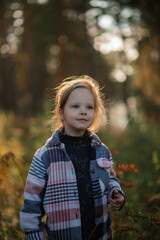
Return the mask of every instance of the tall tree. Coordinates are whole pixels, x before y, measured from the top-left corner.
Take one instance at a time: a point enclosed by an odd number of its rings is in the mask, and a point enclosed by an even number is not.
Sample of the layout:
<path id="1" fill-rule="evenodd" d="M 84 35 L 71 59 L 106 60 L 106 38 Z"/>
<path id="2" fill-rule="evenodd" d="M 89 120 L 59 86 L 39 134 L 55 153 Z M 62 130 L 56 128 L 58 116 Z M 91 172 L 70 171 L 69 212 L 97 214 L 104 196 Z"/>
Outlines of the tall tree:
<path id="1" fill-rule="evenodd" d="M 42 110 L 44 98 L 48 97 L 46 88 L 51 88 L 58 84 L 63 78 L 73 75 L 88 74 L 100 81 L 100 85 L 106 83 L 107 79 L 106 64 L 100 54 L 96 52 L 89 38 L 86 30 L 85 13 L 90 8 L 89 1 L 64 1 L 49 1 L 42 5 L 34 1 L 18 1 L 14 2 L 9 0 L 4 2 L 8 4 L 8 12 L 10 12 L 10 26 L 5 27 L 5 31 L 7 32 L 9 28 L 12 29 L 12 34 L 17 40 L 17 52 L 14 53 L 14 61 L 15 75 L 13 72 L 12 77 L 16 79 L 15 84 L 17 94 L 14 98 L 16 102 L 18 112 L 24 114 L 24 115 L 36 113 L 37 111 Z M 12 16 L 18 15 L 19 11 L 23 12 L 23 16 L 18 17 L 15 21 Z M 16 35 L 20 28 L 24 30 L 18 37 Z M 1 87 L 3 93 L 7 90 Z M 18 25 L 20 21 L 25 23 Z M 6 8 L 3 13 L 6 14 Z M 7 83 L 9 82 L 7 76 Z M 4 17 L 2 16 L 2 21 Z M 4 81 L 4 76 L 2 80 Z"/>
<path id="2" fill-rule="evenodd" d="M 124 0 L 120 0 L 118 1 L 114 1 L 119 7 L 121 9 L 120 13 L 123 9 L 133 10 L 137 15 L 136 19 L 132 13 L 128 19 L 128 23 L 133 27 L 134 31 L 133 33 L 138 43 L 139 58 L 137 60 L 134 65 L 135 73 L 135 78 L 134 82 L 135 86 L 139 92 L 141 97 L 142 102 L 147 118 L 155 122 L 159 123 L 160 117 L 160 98 L 159 94 L 160 84 L 159 78 L 160 78 L 160 44 L 160 27 L 159 29 L 160 19 L 159 17 L 160 13 L 160 2 L 157 0 L 153 1 L 145 0 Z M 122 14 L 118 14 L 116 19 L 119 23 L 123 22 Z"/>
<path id="3" fill-rule="evenodd" d="M 15 85 L 15 72 L 13 60 L 13 56 L 9 54 L 9 46 L 6 40 L 7 34 L 7 29 L 9 25 L 9 14 L 7 14 L 8 8 L 7 2 L 3 0 L 0 0 L 0 55 L 0 103 L 0 107 L 5 109 L 6 110 L 16 110 L 15 95 L 15 90 L 16 92 Z"/>

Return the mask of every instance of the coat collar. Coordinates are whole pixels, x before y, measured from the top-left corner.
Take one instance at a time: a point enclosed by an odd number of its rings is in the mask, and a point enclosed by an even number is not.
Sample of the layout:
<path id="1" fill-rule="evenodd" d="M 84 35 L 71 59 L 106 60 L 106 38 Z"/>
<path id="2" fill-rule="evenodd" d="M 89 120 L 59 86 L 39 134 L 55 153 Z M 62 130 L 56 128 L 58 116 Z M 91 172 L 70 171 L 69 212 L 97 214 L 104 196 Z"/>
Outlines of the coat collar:
<path id="1" fill-rule="evenodd" d="M 59 146 L 61 145 L 61 142 L 59 136 L 59 130 L 56 130 L 52 135 L 46 142 L 45 145 L 46 147 Z M 89 132 L 91 137 L 91 146 L 95 146 L 100 145 L 102 144 L 100 140 L 97 135 L 92 133 L 93 132 Z"/>

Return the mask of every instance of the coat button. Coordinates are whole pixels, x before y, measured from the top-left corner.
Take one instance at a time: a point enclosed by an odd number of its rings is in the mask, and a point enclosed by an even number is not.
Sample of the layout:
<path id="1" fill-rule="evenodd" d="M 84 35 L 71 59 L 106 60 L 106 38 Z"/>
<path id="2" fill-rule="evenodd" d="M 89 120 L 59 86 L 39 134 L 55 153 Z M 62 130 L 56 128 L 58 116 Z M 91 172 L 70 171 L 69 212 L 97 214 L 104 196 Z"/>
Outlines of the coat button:
<path id="1" fill-rule="evenodd" d="M 95 173 L 95 169 L 93 169 L 92 168 L 91 173 Z"/>
<path id="2" fill-rule="evenodd" d="M 98 195 L 98 191 L 94 191 L 96 192 L 93 192 L 93 196 L 97 196 Z"/>

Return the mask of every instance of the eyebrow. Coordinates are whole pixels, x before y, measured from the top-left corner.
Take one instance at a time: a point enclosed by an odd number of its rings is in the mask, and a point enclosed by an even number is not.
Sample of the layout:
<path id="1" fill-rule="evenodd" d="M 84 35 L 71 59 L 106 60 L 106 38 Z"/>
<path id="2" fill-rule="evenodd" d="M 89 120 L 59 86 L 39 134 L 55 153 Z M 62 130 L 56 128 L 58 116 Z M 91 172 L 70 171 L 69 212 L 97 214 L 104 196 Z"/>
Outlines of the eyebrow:
<path id="1" fill-rule="evenodd" d="M 86 105 L 90 105 L 94 106 L 96 104 L 88 102 L 87 101 Z M 71 102 L 71 104 L 82 104 L 79 102 L 73 102 L 75 101 Z"/>

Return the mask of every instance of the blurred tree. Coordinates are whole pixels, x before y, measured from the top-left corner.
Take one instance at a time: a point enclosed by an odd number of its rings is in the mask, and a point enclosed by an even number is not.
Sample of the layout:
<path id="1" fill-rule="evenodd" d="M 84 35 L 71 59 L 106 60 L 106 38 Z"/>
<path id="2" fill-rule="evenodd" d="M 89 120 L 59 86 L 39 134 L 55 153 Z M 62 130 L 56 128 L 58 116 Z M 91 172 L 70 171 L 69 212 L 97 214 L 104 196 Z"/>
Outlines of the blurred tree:
<path id="1" fill-rule="evenodd" d="M 159 25 L 160 3 L 158 0 L 153 1 L 145 0 L 91 0 L 90 3 L 92 7 L 97 13 L 95 17 L 96 23 L 92 24 L 92 28 L 89 30 L 91 36 L 93 36 L 93 44 L 96 50 L 100 51 L 103 55 L 107 62 L 110 62 L 111 66 L 110 82 L 112 94 L 116 100 L 122 100 L 129 109 L 128 98 L 136 95 L 140 97 L 141 102 L 146 114 L 147 120 L 153 120 L 158 123 L 160 118 L 160 100 L 159 93 L 160 83 L 159 79 L 160 75 L 160 71 L 159 67 L 160 63 L 160 34 Z M 135 70 L 133 75 L 132 66 Z"/>
<path id="2" fill-rule="evenodd" d="M 160 117 L 160 97 L 159 93 L 160 85 L 160 43 L 160 27 L 159 29 L 160 19 L 159 17 L 160 13 L 160 4 L 159 0 L 152 1 L 146 0 L 121 0 L 119 1 L 114 1 L 121 7 L 121 13 L 125 9 L 131 9 L 135 11 L 138 10 L 136 19 L 131 15 L 128 19 L 128 21 L 135 29 L 133 33 L 135 36 L 138 42 L 139 57 L 134 65 L 135 73 L 135 79 L 134 84 L 140 94 L 143 106 L 146 113 L 147 118 L 155 122 L 159 123 Z M 123 21 L 121 14 L 117 15 L 117 20 L 119 23 Z"/>
<path id="3" fill-rule="evenodd" d="M 52 12 L 53 20 L 54 23 L 58 23 L 54 25 L 54 33 L 55 41 L 53 45 L 50 49 L 50 58 L 48 64 L 52 63 L 50 70 L 52 71 L 53 66 L 53 73 L 55 70 L 55 65 L 57 64 L 56 74 L 51 77 L 54 81 L 54 87 L 58 83 L 63 79 L 71 75 L 79 75 L 86 74 L 90 75 L 95 78 L 99 81 L 101 85 L 105 85 L 107 82 L 107 71 L 106 62 L 99 53 L 95 51 L 88 35 L 86 28 L 86 18 L 85 14 L 90 8 L 89 1 L 62 1 L 50 2 L 49 6 Z M 59 54 L 54 53 L 59 49 Z"/>
<path id="4" fill-rule="evenodd" d="M 4 16 L 8 11 L 9 17 L 9 24 L 4 26 L 4 31 L 6 31 L 6 35 L 4 35 L 4 41 L 6 41 L 8 34 L 15 40 L 16 49 L 11 55 L 10 50 L 14 41 L 8 42 L 8 52 L 1 51 L 1 59 L 3 60 L 7 53 L 7 57 L 14 56 L 14 61 L 12 65 L 16 72 L 10 71 L 7 67 L 7 73 L 11 75 L 14 80 L 15 78 L 14 87 L 16 90 L 16 96 L 14 96 L 17 108 L 17 112 L 27 116 L 43 109 L 44 98 L 50 98 L 49 94 L 46 89 L 55 87 L 62 79 L 71 75 L 75 75 L 88 74 L 100 81 L 100 85 L 104 85 L 106 82 L 107 73 L 106 64 L 102 57 L 93 47 L 87 34 L 86 28 L 85 15 L 86 11 L 90 8 L 89 1 L 47 1 L 42 4 L 38 1 L 16 1 L 14 2 L 9 0 L 4 2 L 6 7 L 1 15 L 1 21 L 4 21 Z M 11 96 L 1 83 L 1 91 L 10 101 L 9 108 L 14 110 L 12 104 Z M 1 73 L 2 82 L 9 83 L 8 76 L 5 79 Z M 6 109 L 5 105 L 0 104 L 2 108 Z M 5 103 L 4 97 L 1 93 L 1 97 Z"/>
<path id="5" fill-rule="evenodd" d="M 159 123 L 160 119 L 160 93 L 159 95 L 160 84 L 160 30 L 159 26 L 160 22 L 159 14 L 160 16 L 160 2 L 157 0 L 155 1 L 147 1 L 139 2 L 141 8 L 142 18 L 143 22 L 149 31 L 149 35 L 144 40 L 140 41 L 139 48 L 140 56 L 137 62 L 135 72 L 136 82 L 135 80 L 135 85 L 142 95 L 142 99 L 143 105 L 149 119 L 155 122 Z"/>
<path id="6" fill-rule="evenodd" d="M 45 67 L 45 59 L 46 61 L 45 50 L 46 50 L 45 45 L 46 40 L 41 40 L 46 37 L 44 25 L 40 28 L 41 22 L 43 21 L 42 6 L 29 4 L 25 3 L 19 7 L 23 9 L 24 25 L 23 23 L 24 32 L 21 37 L 20 47 L 15 55 L 16 74 L 17 86 L 19 95 L 17 99 L 18 104 L 19 108 L 18 109 L 20 114 L 27 115 L 25 114 L 33 115 L 37 112 L 42 110 L 43 106 L 44 94 L 45 87 L 47 86 L 47 78 L 48 78 Z"/>
<path id="7" fill-rule="evenodd" d="M 8 11 L 7 10 L 7 2 L 3 0 L 0 0 L 0 44 L 1 54 L 2 54 L 0 58 L 0 100 L 2 108 L 6 110 L 16 110 L 15 95 L 15 74 L 14 76 L 15 71 L 14 66 L 13 59 L 12 55 L 8 54 L 8 50 L 9 48 L 8 44 L 6 40 L 7 34 L 7 30 L 10 20 L 10 16 Z"/>
<path id="8" fill-rule="evenodd" d="M 62 79 L 71 75 L 87 74 L 97 79 L 101 85 L 105 85 L 104 91 L 110 99 L 109 93 L 119 100 L 122 99 L 127 104 L 128 97 L 135 94 L 133 87 L 134 86 L 138 89 L 148 117 L 158 121 L 160 113 L 160 103 L 158 90 L 159 88 L 159 63 L 160 59 L 159 52 L 159 13 L 160 9 L 158 0 L 151 2 L 147 0 L 140 1 L 126 0 L 115 1 L 111 0 L 80 0 L 45 1 L 33 0 L 14 1 L 8 0 L 0 0 L 0 50 L 1 54 L 0 59 L 0 107 L 4 109 L 11 109 L 25 115 L 31 115 L 43 109 L 44 98 L 50 99 L 52 92 L 47 90 L 56 86 Z M 107 44 L 110 31 L 114 34 L 119 34 L 119 39 L 122 42 L 117 42 L 117 37 L 109 41 L 112 43 L 112 51 L 107 52 L 103 43 Z M 134 63 L 135 75 L 135 84 L 132 85 L 131 66 L 137 57 L 136 47 L 138 47 L 139 53 L 139 59 Z M 118 83 L 109 81 L 112 77 L 111 70 L 116 67 L 119 70 L 113 74 L 118 76 Z M 124 46 L 121 50 L 117 47 L 120 43 Z M 132 49 L 128 49 L 128 43 L 132 45 Z M 106 24 L 109 28 L 104 28 Z M 100 26 L 100 22 L 104 22 Z M 105 31 L 106 35 L 102 35 Z"/>

